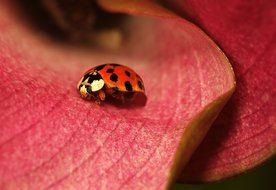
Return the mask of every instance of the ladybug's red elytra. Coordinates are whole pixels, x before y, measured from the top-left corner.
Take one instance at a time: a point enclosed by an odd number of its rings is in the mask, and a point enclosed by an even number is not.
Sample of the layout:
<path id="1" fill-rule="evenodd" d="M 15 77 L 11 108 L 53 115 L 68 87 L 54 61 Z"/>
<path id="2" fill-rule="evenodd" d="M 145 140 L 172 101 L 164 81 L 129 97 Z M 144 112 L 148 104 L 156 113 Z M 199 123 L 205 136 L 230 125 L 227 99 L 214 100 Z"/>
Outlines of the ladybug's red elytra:
<path id="1" fill-rule="evenodd" d="M 94 67 L 88 70 L 81 79 L 78 84 L 77 88 L 80 94 L 83 98 L 90 99 L 94 99 L 98 103 L 105 100 L 107 96 L 109 96 L 124 103 L 125 101 L 129 101 L 133 100 L 135 96 L 139 93 L 145 95 L 145 91 L 144 84 L 140 76 L 134 71 L 128 67 L 117 64 L 112 63 L 108 64 L 105 64 Z"/>

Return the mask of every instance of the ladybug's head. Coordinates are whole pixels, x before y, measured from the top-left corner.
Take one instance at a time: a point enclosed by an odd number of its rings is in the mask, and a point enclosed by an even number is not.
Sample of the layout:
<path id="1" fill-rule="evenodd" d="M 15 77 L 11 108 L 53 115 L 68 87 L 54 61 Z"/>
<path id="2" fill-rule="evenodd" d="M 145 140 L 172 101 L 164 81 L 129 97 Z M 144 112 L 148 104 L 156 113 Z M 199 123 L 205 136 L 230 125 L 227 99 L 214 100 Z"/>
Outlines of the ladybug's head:
<path id="1" fill-rule="evenodd" d="M 81 95 L 81 96 L 86 98 L 92 96 L 102 89 L 103 88 L 105 84 L 103 79 L 99 73 L 95 70 L 93 72 L 89 72 L 85 74 L 79 82 L 77 87 Z"/>

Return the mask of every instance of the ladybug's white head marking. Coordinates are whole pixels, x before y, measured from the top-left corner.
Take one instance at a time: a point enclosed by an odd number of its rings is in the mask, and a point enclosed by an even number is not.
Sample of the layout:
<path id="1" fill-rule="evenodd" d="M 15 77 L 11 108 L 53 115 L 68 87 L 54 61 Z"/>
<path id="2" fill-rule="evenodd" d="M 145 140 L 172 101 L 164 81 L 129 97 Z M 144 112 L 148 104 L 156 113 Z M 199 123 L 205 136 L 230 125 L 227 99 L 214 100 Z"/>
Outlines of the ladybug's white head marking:
<path id="1" fill-rule="evenodd" d="M 101 90 L 104 86 L 104 80 L 102 79 L 98 79 L 100 80 L 93 80 L 91 84 L 91 91 L 94 92 Z"/>
<path id="2" fill-rule="evenodd" d="M 87 95 L 87 91 L 85 86 L 83 85 L 79 90 L 82 97 L 86 97 Z"/>

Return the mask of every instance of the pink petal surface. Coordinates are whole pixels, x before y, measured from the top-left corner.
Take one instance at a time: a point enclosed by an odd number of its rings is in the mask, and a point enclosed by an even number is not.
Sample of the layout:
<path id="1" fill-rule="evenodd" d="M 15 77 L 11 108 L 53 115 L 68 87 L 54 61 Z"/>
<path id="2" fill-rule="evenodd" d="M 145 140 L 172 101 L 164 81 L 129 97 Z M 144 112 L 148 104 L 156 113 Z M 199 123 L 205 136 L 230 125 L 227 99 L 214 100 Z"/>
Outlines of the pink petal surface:
<path id="1" fill-rule="evenodd" d="M 259 165 L 269 158 L 275 156 L 276 148 L 276 99 L 275 95 L 276 91 L 275 84 L 276 64 L 275 66 L 276 45 L 275 41 L 276 25 L 275 9 L 276 5 L 274 1 L 242 1 L 238 0 L 224 1 L 214 1 L 210 0 L 196 1 L 190 0 L 185 3 L 182 1 L 175 1 L 175 6 L 179 13 L 184 13 L 194 20 L 216 40 L 229 57 L 234 69 L 237 79 L 237 89 L 234 95 L 215 123 L 202 144 L 191 159 L 189 165 L 185 168 L 181 179 L 185 181 L 210 181 L 217 180 L 238 174 Z"/>
<path id="2" fill-rule="evenodd" d="M 131 34 L 131 38 L 120 51 L 111 53 L 101 52 L 91 48 L 72 47 L 54 42 L 40 31 L 31 29 L 25 16 L 15 4 L 8 1 L 2 1 L 0 8 L 0 99 L 0 124 L 0 185 L 1 189 L 66 189 L 144 189 L 145 187 L 153 189 L 163 189 L 170 183 L 176 170 L 187 161 L 194 150 L 203 138 L 212 122 L 232 93 L 234 88 L 234 79 L 232 70 L 225 56 L 206 35 L 194 26 L 182 19 L 170 18 L 132 18 L 128 27 L 134 29 Z M 143 107 L 134 107 L 122 108 L 108 104 L 98 105 L 81 99 L 76 91 L 76 85 L 81 75 L 87 68 L 103 62 L 116 62 L 128 65 L 138 71 L 144 80 L 148 98 L 147 106 Z"/>

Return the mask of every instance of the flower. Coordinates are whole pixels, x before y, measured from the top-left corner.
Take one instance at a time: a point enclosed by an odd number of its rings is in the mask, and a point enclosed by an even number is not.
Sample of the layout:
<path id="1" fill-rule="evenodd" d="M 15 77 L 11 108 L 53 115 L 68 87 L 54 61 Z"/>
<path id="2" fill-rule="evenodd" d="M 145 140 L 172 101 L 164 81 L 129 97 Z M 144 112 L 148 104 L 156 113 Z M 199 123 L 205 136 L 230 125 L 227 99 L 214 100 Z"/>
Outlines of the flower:
<path id="1" fill-rule="evenodd" d="M 0 9 L 0 65 L 1 97 L 0 174 L 1 189 L 13 189 L 20 187 L 27 189 L 53 188 L 74 189 L 87 189 L 92 188 L 117 189 L 144 188 L 161 189 L 170 186 L 205 136 L 211 125 L 235 89 L 235 81 L 233 72 L 227 58 L 213 41 L 198 27 L 153 1 L 115 1 L 101 0 L 100 5 L 109 11 L 137 15 L 128 19 L 124 26 L 129 38 L 123 38 L 122 45 L 115 50 L 105 51 L 95 48 L 66 45 L 49 38 L 38 29 L 31 28 L 28 24 L 26 16 L 15 3 L 4 1 Z M 191 1 L 182 6 L 181 1 L 178 12 L 184 12 L 208 33 L 223 48 L 233 65 L 237 80 L 237 91 L 216 121 L 210 132 L 191 160 L 181 179 L 190 180 L 194 175 L 196 180 L 210 181 L 233 175 L 254 166 L 275 153 L 275 133 L 273 133 L 275 106 L 273 95 L 275 91 L 273 87 L 275 68 L 272 63 L 273 47 L 271 32 L 263 35 L 269 25 L 261 19 L 259 29 L 253 37 L 258 37 L 254 43 L 251 36 L 252 23 L 247 28 L 240 18 L 244 19 L 251 7 L 246 9 L 237 2 L 230 2 L 224 12 L 220 8 L 226 3 L 201 5 Z M 145 107 L 118 107 L 108 104 L 100 106 L 81 99 L 75 89 L 80 76 L 89 67 L 106 62 L 118 62 L 134 68 L 141 74 L 145 83 L 148 101 Z M 267 6 L 256 19 L 271 14 Z M 251 146 L 262 151 L 258 154 L 253 154 Z M 212 18 L 213 8 L 220 17 Z M 241 22 L 243 27 L 232 28 Z M 224 28 L 216 24 L 222 21 Z M 233 165 L 221 165 L 233 161 Z M 229 17 L 227 10 L 234 12 Z M 241 39 L 249 41 L 244 45 Z M 255 64 L 256 58 L 260 64 Z M 202 156 L 208 154 L 208 159 Z M 250 32 L 245 36 L 244 31 Z M 232 157 L 241 158 L 236 160 Z"/>

